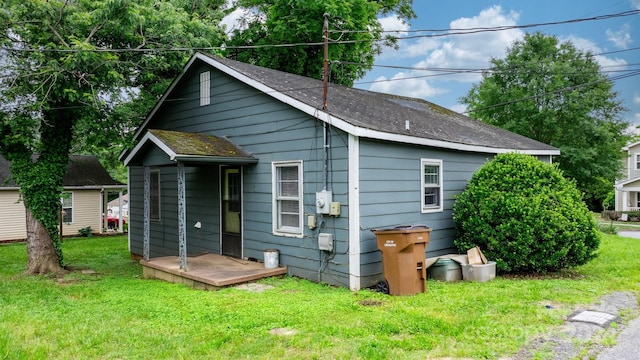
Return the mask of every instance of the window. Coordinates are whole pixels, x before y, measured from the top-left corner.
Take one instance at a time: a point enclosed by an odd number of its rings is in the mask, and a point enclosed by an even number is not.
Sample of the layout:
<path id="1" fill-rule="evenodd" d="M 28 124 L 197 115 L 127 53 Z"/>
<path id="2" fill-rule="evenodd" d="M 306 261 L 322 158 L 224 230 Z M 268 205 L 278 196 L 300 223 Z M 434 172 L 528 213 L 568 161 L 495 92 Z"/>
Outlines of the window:
<path id="1" fill-rule="evenodd" d="M 443 203 L 442 199 L 443 195 L 442 176 L 442 160 L 424 159 L 421 160 L 422 178 L 421 182 L 422 194 L 422 212 L 434 212 L 443 210 Z"/>
<path id="2" fill-rule="evenodd" d="M 64 192 L 61 197 L 62 211 L 62 222 L 68 224 L 73 222 L 73 192 Z"/>
<path id="3" fill-rule="evenodd" d="M 635 168 L 636 170 L 640 170 L 640 153 L 636 154 L 635 155 Z"/>
<path id="4" fill-rule="evenodd" d="M 200 106 L 210 105 L 210 73 L 211 72 L 207 71 L 200 74 Z"/>
<path id="5" fill-rule="evenodd" d="M 303 194 L 302 173 L 302 161 L 292 161 L 288 162 L 276 162 L 272 164 L 273 204 L 273 229 L 274 233 L 295 235 L 302 235 L 303 226 L 302 222 L 303 218 L 303 213 L 302 198 Z"/>
<path id="6" fill-rule="evenodd" d="M 158 170 L 152 170 L 150 173 L 150 192 L 149 196 L 150 216 L 150 220 L 160 220 L 160 178 Z"/>

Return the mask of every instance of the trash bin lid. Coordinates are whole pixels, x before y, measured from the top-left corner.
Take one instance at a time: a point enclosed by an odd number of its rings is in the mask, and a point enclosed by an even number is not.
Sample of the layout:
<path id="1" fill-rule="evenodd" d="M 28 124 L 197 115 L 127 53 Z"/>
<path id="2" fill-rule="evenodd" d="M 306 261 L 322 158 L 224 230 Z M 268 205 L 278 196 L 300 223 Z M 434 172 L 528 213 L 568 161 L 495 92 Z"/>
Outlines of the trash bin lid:
<path id="1" fill-rule="evenodd" d="M 411 225 L 405 225 L 397 226 L 393 229 L 411 230 L 416 229 L 428 229 L 429 227 L 425 225 L 419 224 L 415 224 Z"/>

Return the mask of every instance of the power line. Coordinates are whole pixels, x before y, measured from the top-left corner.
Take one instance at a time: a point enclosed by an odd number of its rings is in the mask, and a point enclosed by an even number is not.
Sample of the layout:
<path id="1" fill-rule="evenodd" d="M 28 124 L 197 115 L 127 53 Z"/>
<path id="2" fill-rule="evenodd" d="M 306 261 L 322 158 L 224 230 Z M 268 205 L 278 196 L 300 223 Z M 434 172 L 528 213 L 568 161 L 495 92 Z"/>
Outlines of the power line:
<path id="1" fill-rule="evenodd" d="M 411 30 L 401 30 L 383 31 L 383 33 L 392 33 L 445 32 L 440 34 L 430 34 L 400 37 L 400 36 L 371 39 L 343 40 L 330 40 L 332 44 L 350 44 L 366 42 L 382 42 L 390 40 L 406 40 L 420 38 L 428 38 L 458 35 L 464 35 L 488 32 L 502 31 L 516 29 L 558 25 L 590 21 L 596 21 L 636 15 L 640 14 L 640 10 L 632 10 L 613 14 L 601 15 L 588 18 L 580 18 L 553 22 L 491 27 L 482 27 L 462 29 Z M 0 47 L 0 51 L 21 52 L 59 52 L 64 53 L 87 52 L 122 53 L 142 53 L 165 52 L 196 51 L 229 50 L 243 50 L 267 48 L 282 48 L 302 46 L 323 46 L 324 42 L 304 42 L 302 43 L 268 44 L 252 45 L 246 45 L 202 47 L 132 48 L 106 48 L 84 49 L 67 49 L 41 48 L 37 49 L 18 47 Z M 346 33 L 368 33 L 371 31 L 365 30 L 332 30 L 329 32 Z"/>
<path id="2" fill-rule="evenodd" d="M 564 88 L 558 89 L 540 94 L 537 94 L 516 99 L 500 103 L 495 104 L 488 106 L 462 112 L 462 114 L 467 115 L 471 112 L 480 111 L 513 104 L 516 103 L 530 100 L 549 95 L 558 95 L 566 92 L 580 89 L 588 86 L 597 84 L 606 81 L 613 81 L 618 80 L 629 77 L 636 76 L 640 75 L 640 70 L 635 70 L 634 72 L 624 75 L 620 75 L 611 80 L 611 78 L 593 81 L 588 83 L 581 84 L 569 86 Z"/>
<path id="3" fill-rule="evenodd" d="M 412 30 L 391 30 L 383 31 L 383 33 L 420 33 L 425 32 L 442 33 L 444 34 L 421 35 L 405 37 L 401 39 L 407 39 L 425 37 L 434 37 L 454 35 L 461 35 L 482 32 L 488 32 L 509 30 L 518 29 L 547 26 L 551 26 L 589 21 L 597 21 L 636 15 L 640 14 L 640 10 L 630 10 L 618 13 L 601 15 L 587 18 L 580 18 L 561 21 L 528 24 L 522 25 L 510 25 L 491 27 L 458 28 L 448 29 L 434 29 Z M 363 33 L 368 32 L 363 30 L 351 31 L 332 30 L 329 32 L 344 33 Z"/>

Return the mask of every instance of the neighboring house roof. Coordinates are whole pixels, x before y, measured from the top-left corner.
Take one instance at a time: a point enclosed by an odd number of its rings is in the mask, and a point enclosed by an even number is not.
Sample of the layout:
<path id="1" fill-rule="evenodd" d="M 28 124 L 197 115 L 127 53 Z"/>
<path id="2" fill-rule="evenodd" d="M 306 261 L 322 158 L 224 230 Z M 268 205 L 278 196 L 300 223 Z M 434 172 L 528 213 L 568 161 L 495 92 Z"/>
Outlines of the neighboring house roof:
<path id="1" fill-rule="evenodd" d="M 515 151 L 535 155 L 559 155 L 560 151 L 554 147 L 462 115 L 424 100 L 357 89 L 329 83 L 327 110 L 323 109 L 323 81 L 201 53 L 196 53 L 187 64 L 184 71 L 172 84 L 135 135 L 136 140 L 141 138 L 149 121 L 160 108 L 171 92 L 194 62 L 201 61 L 238 80 L 282 102 L 290 105 L 310 115 L 356 136 L 467 151 L 498 153 L 511 152 Z"/>
<path id="2" fill-rule="evenodd" d="M 126 185 L 112 178 L 95 156 L 87 155 L 71 155 L 63 181 L 63 185 L 65 189 L 92 189 L 115 188 L 125 188 Z M 0 155 L 0 189 L 17 189 L 18 187 L 11 176 L 10 167 L 10 162 Z"/>
<path id="3" fill-rule="evenodd" d="M 122 195 L 121 199 L 115 199 L 109 202 L 108 203 L 108 207 L 115 207 L 120 205 L 120 200 L 122 200 L 123 208 L 126 208 L 128 204 L 129 200 L 129 195 L 127 194 L 123 194 L 125 195 Z"/>
<path id="4" fill-rule="evenodd" d="M 192 133 L 153 129 L 150 129 L 131 152 L 124 162 L 126 166 L 146 144 L 150 142 L 154 144 L 169 156 L 170 160 L 175 161 L 198 162 L 213 162 L 234 163 L 254 163 L 258 161 L 255 157 L 233 144 L 227 139 L 206 134 Z"/>
<path id="5" fill-rule="evenodd" d="M 630 184 L 636 185 L 638 185 L 633 183 L 640 182 L 640 177 L 635 177 L 633 178 L 627 179 L 623 181 L 620 181 L 615 184 L 615 186 L 617 189 L 621 189 Z"/>
<path id="6" fill-rule="evenodd" d="M 626 146 L 622 148 L 622 151 L 628 151 L 632 148 L 636 146 L 640 145 L 640 141 L 636 141 L 636 142 L 631 143 Z"/>

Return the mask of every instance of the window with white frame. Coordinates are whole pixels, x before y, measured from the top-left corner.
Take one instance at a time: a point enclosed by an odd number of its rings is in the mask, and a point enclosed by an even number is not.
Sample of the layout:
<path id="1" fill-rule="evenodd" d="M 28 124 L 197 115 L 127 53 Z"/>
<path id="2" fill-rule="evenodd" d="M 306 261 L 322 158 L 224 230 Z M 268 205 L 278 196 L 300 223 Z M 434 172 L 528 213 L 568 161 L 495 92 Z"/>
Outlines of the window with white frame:
<path id="1" fill-rule="evenodd" d="M 422 208 L 422 212 L 435 212 L 443 210 L 443 196 L 442 173 L 442 160 L 430 159 L 421 159 L 421 171 L 422 175 L 421 184 L 422 201 L 421 199 Z"/>
<path id="2" fill-rule="evenodd" d="M 206 72 L 202 72 L 200 75 L 200 106 L 210 105 L 210 73 L 211 72 L 207 71 Z"/>
<path id="3" fill-rule="evenodd" d="M 272 163 L 273 225 L 273 230 L 275 234 L 290 235 L 302 235 L 303 231 L 303 192 L 302 161 L 287 161 L 285 162 L 276 162 Z"/>
<path id="4" fill-rule="evenodd" d="M 62 212 L 61 214 L 62 218 L 62 222 L 68 224 L 73 223 L 74 216 L 73 211 L 73 192 L 63 192 L 61 196 Z"/>
<path id="5" fill-rule="evenodd" d="M 159 221 L 160 219 L 160 175 L 158 170 L 152 170 L 150 173 L 149 205 L 150 207 L 150 220 L 154 220 Z"/>
<path id="6" fill-rule="evenodd" d="M 640 153 L 636 153 L 635 156 L 635 170 L 640 170 Z"/>

